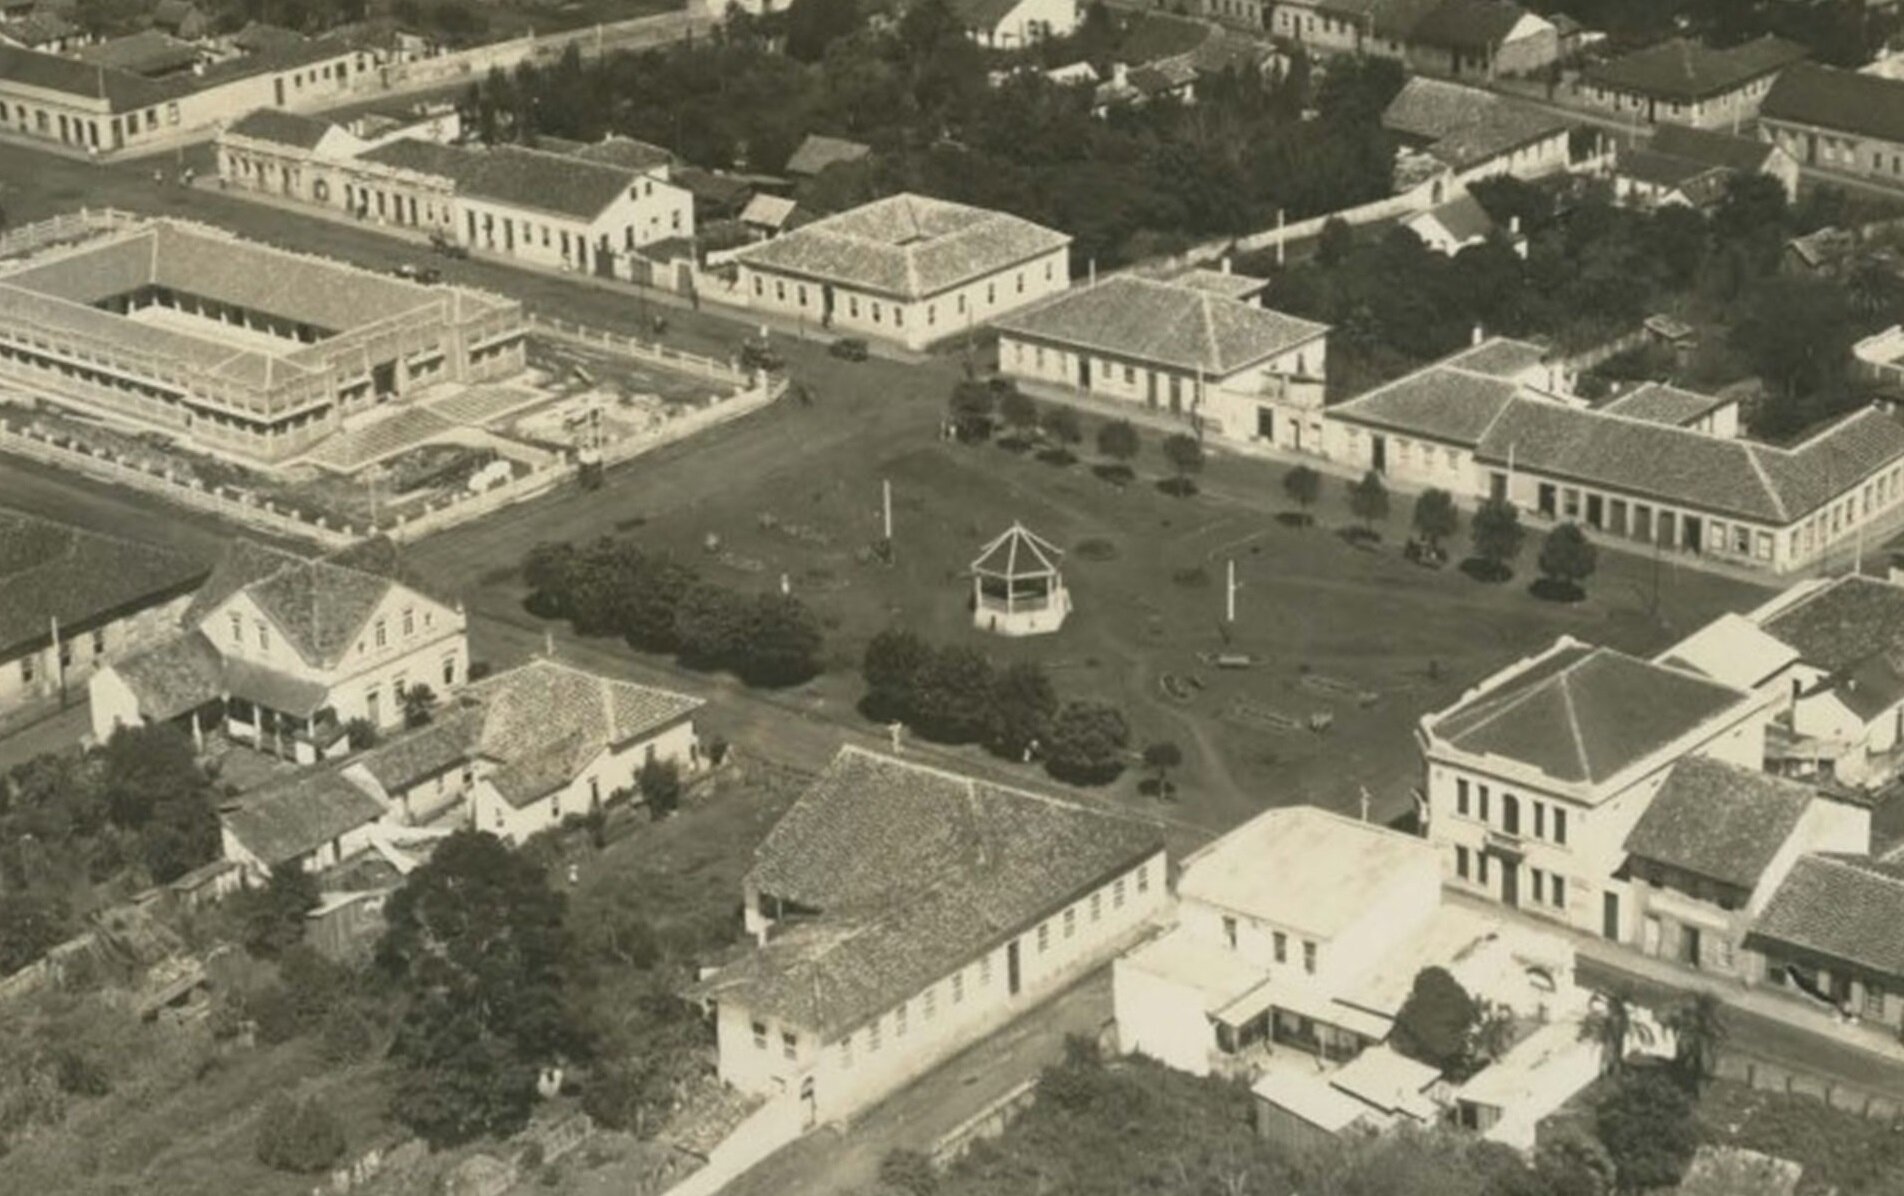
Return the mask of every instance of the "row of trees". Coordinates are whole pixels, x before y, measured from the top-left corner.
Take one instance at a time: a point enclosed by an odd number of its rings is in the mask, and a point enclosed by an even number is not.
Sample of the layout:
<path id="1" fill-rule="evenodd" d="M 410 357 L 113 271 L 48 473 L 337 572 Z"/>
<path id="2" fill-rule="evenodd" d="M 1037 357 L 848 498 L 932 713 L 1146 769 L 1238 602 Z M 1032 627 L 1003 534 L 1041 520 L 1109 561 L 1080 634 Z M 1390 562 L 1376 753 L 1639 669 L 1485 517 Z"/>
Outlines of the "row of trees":
<path id="1" fill-rule="evenodd" d="M 825 212 L 905 189 L 1009 211 L 1073 234 L 1076 258 L 1108 266 L 1180 248 L 1196 239 L 1268 228 L 1281 210 L 1295 220 L 1388 194 L 1392 156 L 1378 113 L 1401 84 L 1401 68 L 1384 60 L 1342 61 L 1313 89 L 1300 79 L 1301 96 L 1251 68 L 1199 81 L 1196 105 L 1153 103 L 1093 116 L 1090 89 L 1055 86 L 1034 70 L 994 86 L 989 74 L 1015 61 L 975 45 L 945 0 L 909 4 L 897 22 L 876 28 L 834 0 L 797 0 L 785 19 L 788 54 L 774 50 L 781 20 L 732 19 L 712 38 L 585 63 L 576 52 L 547 67 L 527 65 L 510 75 L 493 74 L 466 97 L 474 128 L 489 140 L 530 141 L 543 134 L 592 140 L 612 131 L 665 145 L 701 167 L 779 171 L 806 133 L 818 130 L 867 142 L 877 151 L 871 158 L 830 169 L 800 194 L 804 206 Z M 1093 46 L 1123 17 L 1094 7 L 1084 21 Z M 1303 108 L 1319 109 L 1319 119 L 1302 120 Z"/>
<path id="2" fill-rule="evenodd" d="M 1083 421 L 1075 410 L 1059 402 L 1041 406 L 1006 377 L 995 376 L 987 379 L 965 378 L 955 384 L 948 402 L 949 420 L 954 434 L 966 441 L 987 439 L 1001 427 L 1007 432 L 1000 444 L 1021 450 L 1041 441 L 1046 446 L 1040 459 L 1067 466 L 1076 460 L 1075 449 L 1085 439 Z M 1137 427 L 1128 420 L 1114 419 L 1099 424 L 1093 445 L 1104 462 L 1096 468 L 1105 479 L 1123 483 L 1135 476 L 1132 462 L 1141 454 L 1143 442 Z M 1206 454 L 1200 437 L 1184 432 L 1167 434 L 1157 446 L 1172 475 L 1162 484 L 1167 491 L 1184 497 L 1196 492 L 1196 479 L 1206 464 Z"/>
<path id="3" fill-rule="evenodd" d="M 786 686 L 806 681 L 821 671 L 824 634 L 817 617 L 799 598 L 786 594 L 745 592 L 702 579 L 691 568 L 669 556 L 648 554 L 632 543 L 604 538 L 581 548 L 567 542 L 539 544 L 526 555 L 520 572 L 530 591 L 526 607 L 537 616 L 567 620 L 584 636 L 618 635 L 642 651 L 675 653 L 689 667 L 732 671 L 750 686 Z"/>
<path id="4" fill-rule="evenodd" d="M 874 636 L 866 648 L 861 669 L 868 688 L 861 709 L 875 720 L 901 722 L 926 739 L 947 744 L 980 743 L 996 755 L 1016 761 L 1039 757 L 1054 777 L 1078 784 L 1102 784 L 1116 778 L 1124 769 L 1131 734 L 1121 709 L 1092 699 L 1061 702 L 1044 667 L 1034 662 L 1018 662 L 1001 669 L 975 648 L 954 644 L 935 646 L 907 628 L 890 628 Z"/>

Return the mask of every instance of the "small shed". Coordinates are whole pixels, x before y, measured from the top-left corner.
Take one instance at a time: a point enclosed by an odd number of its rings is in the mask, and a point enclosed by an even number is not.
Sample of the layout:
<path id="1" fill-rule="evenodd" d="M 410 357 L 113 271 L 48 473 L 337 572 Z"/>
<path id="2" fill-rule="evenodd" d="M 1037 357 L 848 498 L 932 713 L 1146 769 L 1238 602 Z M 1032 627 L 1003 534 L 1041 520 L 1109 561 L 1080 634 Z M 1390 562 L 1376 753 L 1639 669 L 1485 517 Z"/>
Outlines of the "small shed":
<path id="1" fill-rule="evenodd" d="M 1006 531 L 986 545 L 972 564 L 974 623 L 979 629 L 1007 636 L 1047 634 L 1059 630 L 1070 611 L 1070 600 L 1059 565 L 1063 552 L 1016 521 Z"/>

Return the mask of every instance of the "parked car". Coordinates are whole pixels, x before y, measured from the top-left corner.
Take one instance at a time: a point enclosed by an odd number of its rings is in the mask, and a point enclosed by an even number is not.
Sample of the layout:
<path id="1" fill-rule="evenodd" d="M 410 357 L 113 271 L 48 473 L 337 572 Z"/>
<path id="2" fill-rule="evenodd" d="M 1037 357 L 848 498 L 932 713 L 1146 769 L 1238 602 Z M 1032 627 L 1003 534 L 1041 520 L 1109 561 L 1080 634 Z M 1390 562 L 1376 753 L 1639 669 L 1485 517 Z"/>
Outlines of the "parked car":
<path id="1" fill-rule="evenodd" d="M 424 284 L 433 284 L 441 281 L 442 275 L 440 270 L 432 266 L 426 266 L 413 263 L 403 263 L 395 268 L 393 272 L 396 276 L 407 280 Z"/>
<path id="2" fill-rule="evenodd" d="M 741 343 L 740 350 L 740 362 L 743 367 L 750 370 L 763 370 L 769 372 L 778 372 L 784 368 L 784 361 L 768 342 L 748 340 Z"/>
<path id="3" fill-rule="evenodd" d="M 438 231 L 430 234 L 430 244 L 433 251 L 443 256 L 455 259 L 467 259 L 469 255 L 468 249 L 448 235 Z"/>
<path id="4" fill-rule="evenodd" d="M 859 362 L 867 361 L 869 354 L 869 348 L 866 339 L 855 337 L 847 337 L 834 340 L 828 349 L 831 355 L 848 361 Z"/>

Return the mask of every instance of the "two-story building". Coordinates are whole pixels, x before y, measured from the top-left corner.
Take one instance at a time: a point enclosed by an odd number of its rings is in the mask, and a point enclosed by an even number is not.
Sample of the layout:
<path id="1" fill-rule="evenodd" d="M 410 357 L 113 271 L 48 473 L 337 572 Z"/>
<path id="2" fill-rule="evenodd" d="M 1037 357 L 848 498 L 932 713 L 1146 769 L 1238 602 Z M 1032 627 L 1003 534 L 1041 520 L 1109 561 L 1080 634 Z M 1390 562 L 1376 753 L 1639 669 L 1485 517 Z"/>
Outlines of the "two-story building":
<path id="1" fill-rule="evenodd" d="M 1783 70 L 1760 106 L 1760 135 L 1796 160 L 1803 169 L 1824 178 L 1848 176 L 1894 188 L 1904 188 L 1904 80 L 1808 63 Z"/>
<path id="2" fill-rule="evenodd" d="M 1574 122 L 1537 105 L 1478 87 L 1446 80 L 1416 76 L 1409 79 L 1383 112 L 1382 125 L 1406 147 L 1419 152 L 1450 176 L 1435 201 L 1451 199 L 1466 182 L 1505 175 L 1531 180 L 1567 170 L 1571 160 L 1570 138 Z"/>
<path id="3" fill-rule="evenodd" d="M 96 669 L 169 635 L 210 569 L 180 552 L 126 541 L 0 508 L 0 720 L 25 709 L 56 704 L 81 694 Z"/>
<path id="4" fill-rule="evenodd" d="M 1328 328 L 1216 292 L 1207 285 L 1119 275 L 1068 292 L 999 320 L 999 367 L 1007 376 L 1181 415 L 1215 435 L 1298 450 L 1320 446 Z"/>
<path id="5" fill-rule="evenodd" d="M 1580 104 L 1641 125 L 1668 122 L 1706 129 L 1737 128 L 1756 119 L 1760 105 L 1781 72 L 1804 59 L 1809 51 L 1795 43 L 1771 35 L 1719 50 L 1688 38 L 1673 38 L 1587 69 L 1574 85 L 1574 100 Z"/>
<path id="6" fill-rule="evenodd" d="M 1420 728 L 1428 835 L 1439 851 L 1445 881 L 1455 889 L 1622 942 L 1636 939 L 1636 902 L 1625 874 L 1628 839 L 1677 765 L 1686 756 L 1704 756 L 1746 769 L 1760 768 L 1774 698 L 1720 683 L 1700 674 L 1562 637 L 1550 649 L 1491 674 L 1445 710 L 1422 717 Z"/>
<path id="7" fill-rule="evenodd" d="M 848 1117 L 1039 1004 L 1121 949 L 1166 906 L 1166 853 L 1159 829 L 1141 819 L 1031 791 L 1007 787 L 849 746 L 812 782 L 759 847 L 743 887 L 746 926 L 756 941 L 688 990 L 715 1018 L 721 1079 L 744 1093 L 796 1104 L 805 1126 Z"/>
<path id="8" fill-rule="evenodd" d="M 1796 200 L 1799 172 L 1798 162 L 1783 147 L 1756 138 L 1662 122 L 1645 145 L 1620 147 L 1613 171 L 1614 195 L 1626 203 L 1645 208 L 1680 205 L 1706 211 L 1724 199 L 1734 179 L 1763 175 L 1778 180 L 1789 200 Z"/>
<path id="9" fill-rule="evenodd" d="M 1838 1012 L 1895 1029 L 1904 1026 L 1904 937 L 1899 934 L 1900 919 L 1904 919 L 1904 859 L 1895 852 L 1879 859 L 1850 855 L 1814 854 L 1801 858 L 1774 894 L 1746 941 L 1765 961 L 1765 981 L 1807 1002 L 1834 1007 Z"/>
<path id="10" fill-rule="evenodd" d="M 309 560 L 240 540 L 214 570 L 181 617 L 178 633 L 100 669 L 88 684 L 94 735 L 103 741 L 120 725 L 179 721 L 196 736 L 213 726 L 263 749 L 306 763 L 322 758 L 343 739 L 345 725 L 360 718 L 377 730 L 398 727 L 405 721 L 405 692 L 414 685 L 445 696 L 466 682 L 468 666 L 466 621 L 462 611 L 382 572 L 326 560 Z"/>
<path id="11" fill-rule="evenodd" d="M 996 319 L 1068 288 L 1070 237 L 1012 215 L 908 193 L 891 196 L 813 222 L 737 252 L 739 297 L 754 308 L 846 334 L 881 338 L 917 349 L 958 336 L 969 335 Z"/>

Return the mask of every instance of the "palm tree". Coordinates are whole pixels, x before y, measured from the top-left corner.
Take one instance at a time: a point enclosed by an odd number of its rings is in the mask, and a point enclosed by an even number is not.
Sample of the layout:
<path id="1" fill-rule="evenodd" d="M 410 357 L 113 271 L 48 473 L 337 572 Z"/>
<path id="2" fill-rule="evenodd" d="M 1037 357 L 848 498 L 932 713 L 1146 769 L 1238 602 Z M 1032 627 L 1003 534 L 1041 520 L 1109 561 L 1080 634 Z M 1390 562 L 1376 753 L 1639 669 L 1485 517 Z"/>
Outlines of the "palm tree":
<path id="1" fill-rule="evenodd" d="M 1696 1095 L 1702 1090 L 1716 1072 L 1718 1061 L 1728 1034 L 1721 1001 L 1711 992 L 1700 992 L 1681 1001 L 1665 1014 L 1661 1022 L 1674 1036 L 1674 1069 L 1682 1083 Z"/>
<path id="2" fill-rule="evenodd" d="M 1600 993 L 1596 1004 L 1581 1021 L 1578 1036 L 1581 1041 L 1592 1040 L 1599 1044 L 1602 1054 L 1602 1074 L 1617 1075 L 1624 1071 L 1629 1040 L 1650 1045 L 1655 1037 L 1650 1026 L 1634 1020 L 1631 999 L 1622 992 Z"/>

